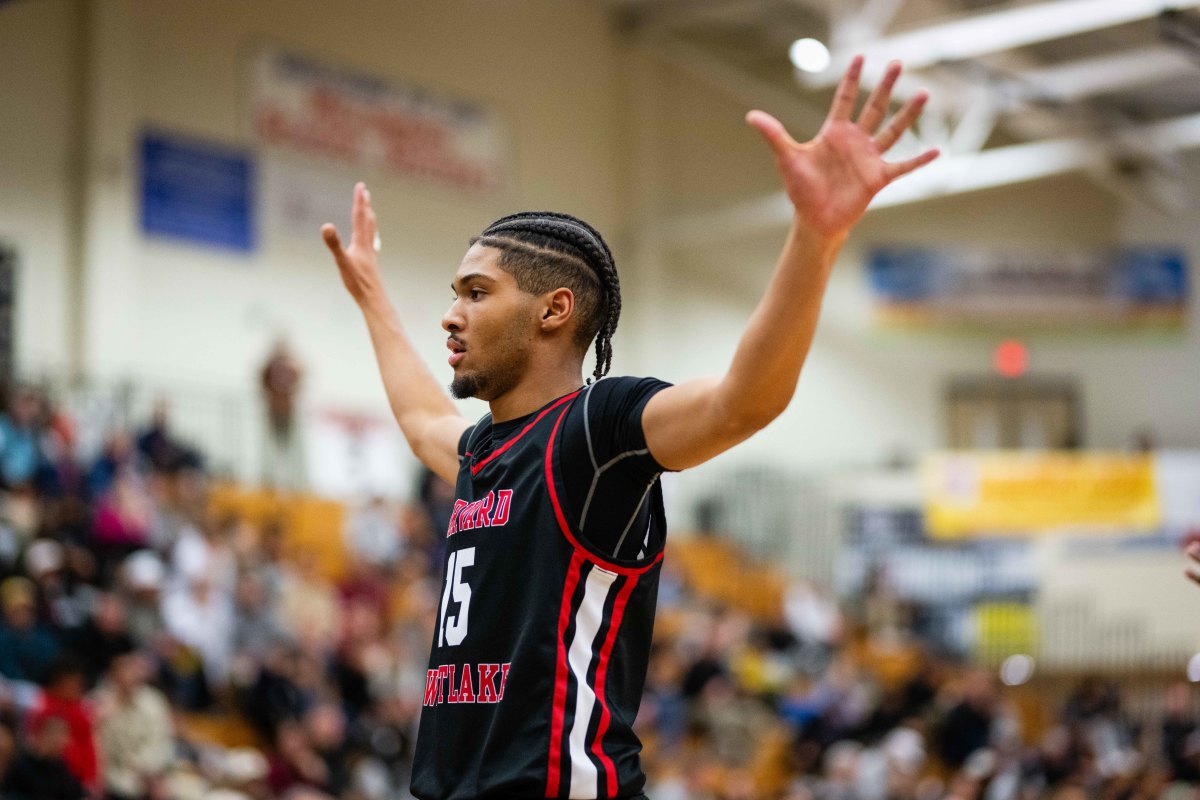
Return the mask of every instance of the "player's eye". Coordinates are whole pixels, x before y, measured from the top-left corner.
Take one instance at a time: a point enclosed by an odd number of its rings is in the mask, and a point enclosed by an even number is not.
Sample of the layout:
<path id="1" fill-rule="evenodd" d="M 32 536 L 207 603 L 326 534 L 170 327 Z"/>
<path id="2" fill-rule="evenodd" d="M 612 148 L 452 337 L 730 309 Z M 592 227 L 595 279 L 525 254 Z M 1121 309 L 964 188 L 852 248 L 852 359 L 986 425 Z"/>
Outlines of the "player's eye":
<path id="1" fill-rule="evenodd" d="M 470 289 L 469 296 L 472 301 L 477 301 L 483 298 L 484 293 L 482 290 L 475 288 L 477 289 Z"/>

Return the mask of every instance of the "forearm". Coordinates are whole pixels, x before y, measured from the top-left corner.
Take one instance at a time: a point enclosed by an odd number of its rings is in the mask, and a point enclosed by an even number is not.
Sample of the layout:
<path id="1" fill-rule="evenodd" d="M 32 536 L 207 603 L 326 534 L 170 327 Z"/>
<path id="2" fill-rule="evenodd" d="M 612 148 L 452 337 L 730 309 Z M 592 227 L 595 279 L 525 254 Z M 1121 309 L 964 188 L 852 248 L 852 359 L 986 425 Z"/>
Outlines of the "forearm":
<path id="1" fill-rule="evenodd" d="M 795 220 L 772 277 L 742 336 L 727 374 L 721 379 L 717 394 L 728 417 L 754 427 L 762 427 L 781 413 L 791 400 L 814 336 L 826 287 L 836 256 L 845 240 L 846 234 L 831 237 L 811 230 L 801 220 Z"/>
<path id="2" fill-rule="evenodd" d="M 434 444 L 428 441 L 429 423 L 439 418 L 458 416 L 458 411 L 415 349 L 387 298 L 381 296 L 363 300 L 360 305 L 372 343 L 380 373 L 391 409 L 408 443 L 418 457 L 432 468 L 430 448 Z"/>

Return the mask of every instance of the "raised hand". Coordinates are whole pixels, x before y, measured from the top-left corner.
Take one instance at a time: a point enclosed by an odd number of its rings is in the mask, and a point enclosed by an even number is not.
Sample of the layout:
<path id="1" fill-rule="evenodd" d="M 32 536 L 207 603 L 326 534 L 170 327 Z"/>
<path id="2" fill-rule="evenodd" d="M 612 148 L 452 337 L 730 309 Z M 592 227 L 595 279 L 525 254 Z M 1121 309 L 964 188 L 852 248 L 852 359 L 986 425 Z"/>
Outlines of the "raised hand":
<path id="1" fill-rule="evenodd" d="M 335 226 L 328 223 L 322 226 L 321 232 L 324 240 L 334 257 L 345 286 L 354 299 L 360 304 L 373 293 L 383 291 L 378 267 L 377 252 L 378 237 L 376 216 L 371 205 L 370 194 L 363 182 L 355 184 L 352 217 L 352 236 L 349 246 L 343 247 Z"/>
<path id="2" fill-rule="evenodd" d="M 899 62 L 890 63 L 883 79 L 872 92 L 855 121 L 852 116 L 856 104 L 863 59 L 859 55 L 853 59 L 839 85 L 827 117 L 816 137 L 805 143 L 796 142 L 778 120 L 763 111 L 755 110 L 748 113 L 746 119 L 764 138 L 772 149 L 789 198 L 795 208 L 797 219 L 817 233 L 832 236 L 844 235 L 861 218 L 874 195 L 894 180 L 932 161 L 938 154 L 937 149 L 930 149 L 913 158 L 898 162 L 887 162 L 882 157 L 916 121 L 928 97 L 925 92 L 918 93 L 880 130 L 888 110 L 892 89 L 902 69 Z"/>

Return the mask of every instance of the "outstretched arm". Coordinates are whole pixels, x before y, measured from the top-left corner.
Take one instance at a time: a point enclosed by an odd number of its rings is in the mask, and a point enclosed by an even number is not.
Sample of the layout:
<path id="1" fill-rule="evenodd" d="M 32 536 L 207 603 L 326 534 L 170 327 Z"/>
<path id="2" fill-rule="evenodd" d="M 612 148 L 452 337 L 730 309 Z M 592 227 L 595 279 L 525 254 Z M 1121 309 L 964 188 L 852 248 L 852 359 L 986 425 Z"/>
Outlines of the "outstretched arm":
<path id="1" fill-rule="evenodd" d="M 732 363 L 726 375 L 687 382 L 658 392 L 647 405 L 642 419 L 648 447 L 658 462 L 669 469 L 682 469 L 702 463 L 754 434 L 780 414 L 790 402 L 815 332 L 826 284 L 838 251 L 876 193 L 892 181 L 932 161 L 939 154 L 934 149 L 908 160 L 889 164 L 882 157 L 917 119 L 928 96 L 919 93 L 881 130 L 901 65 L 893 62 L 855 120 L 852 116 L 856 103 L 863 58 L 857 56 L 850 65 L 837 90 L 829 114 L 814 140 L 796 143 L 778 120 L 761 111 L 751 111 L 745 119 L 761 134 L 773 152 L 786 192 L 794 207 L 793 224 L 772 277 L 741 338 Z"/>
<path id="2" fill-rule="evenodd" d="M 329 223 L 322 227 L 322 236 L 334 257 L 345 286 L 363 313 L 392 411 L 415 455 L 436 474 L 453 484 L 458 472 L 457 447 L 460 436 L 469 424 L 459 413 L 414 349 L 385 293 L 380 276 L 374 247 L 378 223 L 365 186 L 360 182 L 354 189 L 352 232 L 350 244 L 344 248 L 335 227 Z"/>

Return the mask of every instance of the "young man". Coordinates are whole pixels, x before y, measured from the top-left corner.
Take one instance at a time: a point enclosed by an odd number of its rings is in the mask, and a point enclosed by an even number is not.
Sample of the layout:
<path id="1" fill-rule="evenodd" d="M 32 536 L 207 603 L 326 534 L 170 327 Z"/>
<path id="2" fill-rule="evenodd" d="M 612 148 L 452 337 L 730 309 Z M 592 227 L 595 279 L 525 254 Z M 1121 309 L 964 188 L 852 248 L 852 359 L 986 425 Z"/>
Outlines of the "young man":
<path id="1" fill-rule="evenodd" d="M 606 375 L 621 301 L 615 264 L 600 234 L 577 218 L 551 213 L 521 213 L 495 222 L 473 241 L 452 282 L 454 300 L 444 317 L 454 396 L 486 399 L 491 413 L 474 425 L 462 418 L 415 352 L 382 288 L 375 251 L 376 219 L 364 186 L 355 187 L 352 242 L 344 249 L 332 225 L 322 229 L 344 283 L 364 314 L 392 409 L 415 454 L 433 471 L 456 484 L 457 503 L 447 531 L 447 559 L 415 756 L 413 792 L 418 798 L 637 798 L 644 785 L 633 726 L 645 677 L 666 528 L 657 476 L 698 465 L 751 436 L 780 414 L 791 399 L 817 323 L 824 288 L 838 250 L 876 192 L 891 181 L 933 160 L 936 150 L 892 165 L 881 158 L 915 120 L 926 98 L 919 94 L 883 127 L 899 65 L 895 62 L 853 120 L 862 61 L 854 59 L 836 92 L 827 120 L 815 140 L 797 144 L 778 121 L 758 110 L 746 116 L 771 147 L 796 216 L 778 265 L 725 374 L 672 386 L 653 379 L 617 378 L 584 383 L 581 369 L 589 344 L 596 339 L 596 379 Z"/>

